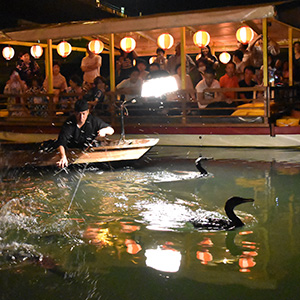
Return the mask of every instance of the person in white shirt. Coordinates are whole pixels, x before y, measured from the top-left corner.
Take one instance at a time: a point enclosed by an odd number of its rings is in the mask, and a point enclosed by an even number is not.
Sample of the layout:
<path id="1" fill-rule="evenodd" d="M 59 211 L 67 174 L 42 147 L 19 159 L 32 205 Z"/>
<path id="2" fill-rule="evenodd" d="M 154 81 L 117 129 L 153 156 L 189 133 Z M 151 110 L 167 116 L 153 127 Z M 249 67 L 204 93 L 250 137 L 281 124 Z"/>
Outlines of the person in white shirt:
<path id="1" fill-rule="evenodd" d="M 81 69 L 84 73 L 83 78 L 84 83 L 87 83 L 92 84 L 95 78 L 99 76 L 100 76 L 100 69 L 102 64 L 102 60 L 101 56 L 95 54 L 89 50 L 88 45 L 87 48 L 87 56 L 85 56 L 82 60 L 81 65 Z"/>
<path id="2" fill-rule="evenodd" d="M 199 82 L 196 86 L 195 88 L 197 92 L 197 96 L 198 106 L 201 109 L 206 108 L 208 104 L 213 103 L 211 102 L 216 102 L 220 101 L 222 97 L 219 93 L 215 92 L 211 92 L 205 91 L 205 89 L 212 88 L 220 88 L 220 84 L 219 83 L 215 78 L 215 72 L 213 68 L 211 68 L 207 67 L 204 73 L 204 79 Z"/>
<path id="3" fill-rule="evenodd" d="M 125 95 L 125 101 L 129 101 L 135 98 L 140 97 L 143 80 L 139 77 L 140 73 L 138 69 L 135 66 L 131 71 L 129 79 L 125 79 L 119 83 L 116 87 L 116 92 L 120 93 Z"/>

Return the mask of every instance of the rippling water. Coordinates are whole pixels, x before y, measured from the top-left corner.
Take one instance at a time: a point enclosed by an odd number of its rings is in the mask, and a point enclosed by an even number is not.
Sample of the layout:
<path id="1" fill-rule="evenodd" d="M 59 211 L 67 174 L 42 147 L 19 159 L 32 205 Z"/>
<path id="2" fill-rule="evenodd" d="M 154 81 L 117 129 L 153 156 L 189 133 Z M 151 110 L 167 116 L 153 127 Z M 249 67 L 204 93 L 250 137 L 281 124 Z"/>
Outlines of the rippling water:
<path id="1" fill-rule="evenodd" d="M 299 273 L 300 245 L 298 234 L 300 227 L 300 186 L 300 152 L 293 150 L 214 149 L 156 147 L 140 161 L 129 167 L 106 166 L 102 167 L 89 166 L 85 172 L 79 167 L 58 174 L 52 169 L 3 170 L 1 174 L 0 211 L 0 299 L 194 299 L 299 299 Z M 197 231 L 188 221 L 194 217 L 226 217 L 223 210 L 225 201 L 233 195 L 255 198 L 255 202 L 238 206 L 236 212 L 246 224 L 242 229 L 226 232 Z M 201 154 L 215 159 L 203 162 L 209 176 L 202 176 L 195 167 L 194 161 Z M 80 179 L 79 189 L 74 193 Z"/>

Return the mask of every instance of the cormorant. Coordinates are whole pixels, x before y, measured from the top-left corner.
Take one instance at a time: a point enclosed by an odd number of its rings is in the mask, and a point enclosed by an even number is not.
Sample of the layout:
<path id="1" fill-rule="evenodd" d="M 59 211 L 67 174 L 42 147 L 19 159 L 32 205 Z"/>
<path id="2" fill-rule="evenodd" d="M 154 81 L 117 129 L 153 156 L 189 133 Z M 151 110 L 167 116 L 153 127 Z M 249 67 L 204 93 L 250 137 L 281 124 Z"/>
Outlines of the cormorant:
<path id="1" fill-rule="evenodd" d="M 236 228 L 236 227 L 240 227 L 244 226 L 244 224 L 240 219 L 240 218 L 236 216 L 233 210 L 237 205 L 248 202 L 253 202 L 254 200 L 255 199 L 247 198 L 237 197 L 233 197 L 229 199 L 228 199 L 225 205 L 225 211 L 229 219 L 230 220 L 224 219 L 218 219 L 220 218 L 215 219 L 211 218 L 205 219 L 198 219 L 196 218 L 189 221 L 194 225 L 195 228 L 205 230 L 232 230 Z"/>
<path id="2" fill-rule="evenodd" d="M 201 162 L 201 161 L 205 160 L 209 160 L 213 158 L 209 157 L 203 157 L 201 156 L 195 160 L 195 163 L 197 168 L 202 175 L 206 175 L 209 173 L 202 167 Z"/>

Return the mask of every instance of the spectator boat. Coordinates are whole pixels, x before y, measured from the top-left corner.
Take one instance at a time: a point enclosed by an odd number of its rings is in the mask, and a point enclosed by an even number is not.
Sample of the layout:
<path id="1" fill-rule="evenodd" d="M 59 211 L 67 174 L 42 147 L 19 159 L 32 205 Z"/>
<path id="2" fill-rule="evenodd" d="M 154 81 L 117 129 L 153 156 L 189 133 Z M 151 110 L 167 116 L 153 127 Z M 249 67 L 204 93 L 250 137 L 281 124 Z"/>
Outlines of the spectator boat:
<path id="1" fill-rule="evenodd" d="M 299 89 L 293 88 L 292 75 L 292 47 L 294 39 L 300 39 L 299 8 L 296 1 L 289 1 L 263 5 L 233 7 L 164 14 L 116 19 L 104 19 L 100 21 L 64 23 L 33 28 L 8 31 L 1 35 L 2 42 L 6 42 L 12 45 L 12 40 L 19 43 L 39 40 L 48 42 L 45 46 L 48 52 L 50 48 L 52 40 L 66 39 L 96 36 L 105 40 L 109 46 L 110 62 L 110 77 L 111 87 L 113 91 L 115 86 L 114 61 L 114 45 L 118 45 L 119 40 L 130 31 L 137 42 L 136 52 L 141 56 L 148 57 L 154 54 L 157 47 L 156 41 L 158 36 L 162 33 L 168 32 L 173 36 L 176 42 L 181 41 L 181 63 L 185 63 L 184 53 L 195 54 L 199 52 L 199 48 L 193 44 L 192 37 L 195 32 L 201 29 L 209 32 L 212 46 L 215 52 L 231 51 L 236 49 L 236 30 L 242 26 L 248 26 L 252 28 L 256 35 L 263 34 L 264 74 L 263 87 L 249 88 L 254 93 L 263 93 L 261 100 L 251 99 L 248 107 L 236 108 L 240 113 L 226 116 L 217 114 L 213 116 L 202 116 L 197 113 L 197 103 L 190 100 L 183 80 L 183 90 L 178 91 L 173 98 L 168 97 L 168 102 L 159 98 L 153 99 L 137 99 L 137 103 L 128 105 L 129 115 L 126 119 L 126 130 L 128 138 L 159 138 L 159 145 L 243 147 L 300 147 L 300 132 L 299 119 L 292 115 L 280 122 L 276 122 L 276 118 L 287 109 L 293 110 L 299 100 Z M 0 118 L 0 139 L 21 142 L 35 142 L 56 137 L 65 118 L 52 111 L 47 118 L 29 116 L 15 117 L 10 115 Z M 272 86 L 268 79 L 267 54 L 267 43 L 268 37 L 275 39 L 282 49 L 288 49 L 290 72 L 289 86 L 284 88 Z M 118 124 L 115 108 L 116 97 L 112 96 L 109 116 L 105 115 L 104 119 L 120 132 L 122 127 Z M 182 78 L 185 78 L 185 68 L 182 68 Z M 165 53 L 172 54 L 174 50 L 172 48 Z M 51 65 L 48 54 L 46 64 Z M 230 89 L 239 92 L 244 88 Z M 217 92 L 229 91 L 222 89 Z"/>

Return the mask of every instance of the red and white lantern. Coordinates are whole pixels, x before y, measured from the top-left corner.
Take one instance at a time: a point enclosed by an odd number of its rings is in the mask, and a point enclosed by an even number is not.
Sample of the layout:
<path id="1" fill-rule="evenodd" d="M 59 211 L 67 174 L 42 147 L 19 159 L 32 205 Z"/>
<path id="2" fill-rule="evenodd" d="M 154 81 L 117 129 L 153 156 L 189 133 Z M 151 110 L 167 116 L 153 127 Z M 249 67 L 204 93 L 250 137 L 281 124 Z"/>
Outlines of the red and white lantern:
<path id="1" fill-rule="evenodd" d="M 219 59 L 223 64 L 227 64 L 231 59 L 231 55 L 227 52 L 223 52 L 219 55 Z"/>
<path id="2" fill-rule="evenodd" d="M 14 56 L 15 52 L 13 48 L 10 46 L 6 46 L 8 47 L 3 48 L 2 53 L 3 57 L 7 60 L 11 60 Z"/>
<path id="3" fill-rule="evenodd" d="M 34 45 L 30 48 L 30 52 L 32 56 L 36 59 L 38 59 L 42 56 L 43 52 L 43 48 L 39 45 Z"/>
<path id="4" fill-rule="evenodd" d="M 246 26 L 239 28 L 236 33 L 236 36 L 237 40 L 243 44 L 247 44 L 252 41 L 252 40 L 254 37 L 254 32 L 250 27 Z"/>
<path id="5" fill-rule="evenodd" d="M 200 30 L 201 31 L 198 31 L 194 34 L 193 39 L 194 44 L 202 48 L 208 45 L 210 41 L 210 36 L 208 32 Z"/>
<path id="6" fill-rule="evenodd" d="M 68 42 L 64 41 L 60 43 L 59 43 L 57 47 L 57 50 L 58 54 L 64 58 L 68 56 L 71 52 L 72 51 L 72 47 Z"/>
<path id="7" fill-rule="evenodd" d="M 169 49 L 173 46 L 174 42 L 174 40 L 173 36 L 167 33 L 164 33 L 159 36 L 157 40 L 157 43 L 159 47 L 165 50 Z"/>
<path id="8" fill-rule="evenodd" d="M 136 42 L 133 38 L 129 37 L 124 37 L 120 42 L 120 46 L 123 51 L 127 53 L 128 53 L 134 50 L 136 46 Z"/>
<path id="9" fill-rule="evenodd" d="M 99 54 L 103 51 L 104 47 L 104 46 L 103 42 L 97 39 L 95 40 L 90 41 L 88 45 L 88 49 L 93 53 L 95 54 Z"/>

